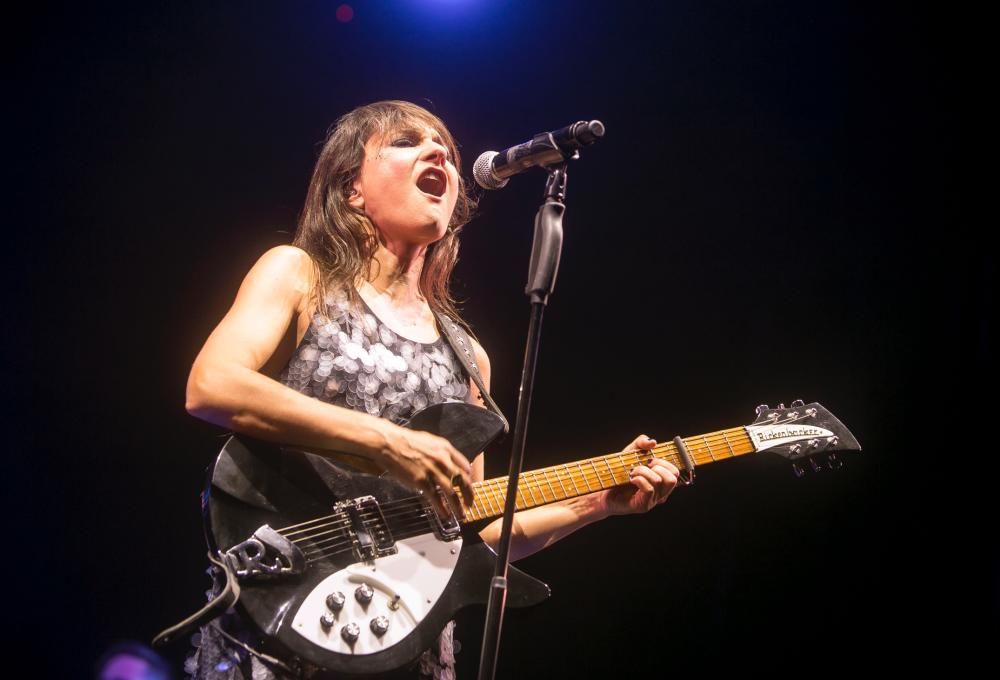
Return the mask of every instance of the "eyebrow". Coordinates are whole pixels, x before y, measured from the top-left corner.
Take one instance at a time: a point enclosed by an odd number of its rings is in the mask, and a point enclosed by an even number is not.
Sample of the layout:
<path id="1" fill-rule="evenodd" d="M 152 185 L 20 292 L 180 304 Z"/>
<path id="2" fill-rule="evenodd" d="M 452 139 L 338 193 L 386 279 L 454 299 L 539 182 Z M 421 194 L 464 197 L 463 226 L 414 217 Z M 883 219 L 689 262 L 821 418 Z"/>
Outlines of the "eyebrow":
<path id="1" fill-rule="evenodd" d="M 397 128 L 394 132 L 390 132 L 389 134 L 415 134 L 423 137 L 428 129 L 432 131 L 430 139 L 446 147 L 447 145 L 439 131 L 432 128 L 422 128 L 414 124 L 410 123 Z"/>

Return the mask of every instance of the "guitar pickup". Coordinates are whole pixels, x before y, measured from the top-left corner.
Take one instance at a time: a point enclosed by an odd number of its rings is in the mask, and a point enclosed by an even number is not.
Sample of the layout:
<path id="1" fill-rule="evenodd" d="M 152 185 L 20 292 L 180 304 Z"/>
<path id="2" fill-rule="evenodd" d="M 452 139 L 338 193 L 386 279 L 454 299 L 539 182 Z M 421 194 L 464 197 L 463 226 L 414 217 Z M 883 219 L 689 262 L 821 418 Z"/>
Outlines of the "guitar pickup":
<path id="1" fill-rule="evenodd" d="M 376 498 L 372 496 L 364 496 L 336 503 L 333 508 L 335 512 L 342 513 L 349 520 L 351 537 L 354 551 L 357 558 L 362 561 L 369 561 L 381 557 L 398 553 L 394 540 L 386 522 L 380 506 Z"/>

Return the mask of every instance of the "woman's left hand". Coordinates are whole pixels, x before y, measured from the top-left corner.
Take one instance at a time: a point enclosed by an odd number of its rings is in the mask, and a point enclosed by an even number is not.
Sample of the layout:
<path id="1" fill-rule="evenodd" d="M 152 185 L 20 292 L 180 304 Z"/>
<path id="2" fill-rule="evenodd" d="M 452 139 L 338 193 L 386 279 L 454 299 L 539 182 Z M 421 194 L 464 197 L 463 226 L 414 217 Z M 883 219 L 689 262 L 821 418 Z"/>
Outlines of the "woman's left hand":
<path id="1" fill-rule="evenodd" d="M 603 504 L 608 515 L 628 514 L 646 512 L 666 500 L 676 485 L 680 474 L 678 468 L 668 461 L 654 458 L 646 465 L 639 465 L 631 470 L 631 483 L 604 491 Z M 645 435 L 640 435 L 622 450 L 624 452 L 637 450 L 651 450 L 658 443 Z"/>

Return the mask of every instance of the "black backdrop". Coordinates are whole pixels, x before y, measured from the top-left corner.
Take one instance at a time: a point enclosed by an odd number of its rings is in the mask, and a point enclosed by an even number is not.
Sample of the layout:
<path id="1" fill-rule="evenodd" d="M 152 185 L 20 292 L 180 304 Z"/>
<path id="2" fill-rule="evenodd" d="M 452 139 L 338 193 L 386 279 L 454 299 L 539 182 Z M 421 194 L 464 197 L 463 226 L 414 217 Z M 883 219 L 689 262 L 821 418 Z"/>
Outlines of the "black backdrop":
<path id="1" fill-rule="evenodd" d="M 546 323 L 529 444 L 530 468 L 617 449 L 640 431 L 664 439 L 750 423 L 755 404 L 819 400 L 851 427 L 866 449 L 841 471 L 795 479 L 787 465 L 761 456 L 701 469 L 699 482 L 647 516 L 608 519 L 519 564 L 554 588 L 550 602 L 507 619 L 500 677 L 632 675 L 737 668 L 775 672 L 849 668 L 862 664 L 918 666 L 955 654 L 963 664 L 997 626 L 996 540 L 989 539 L 985 465 L 954 418 L 958 403 L 978 409 L 980 377 L 991 367 L 993 255 L 971 239 L 959 200 L 957 75 L 964 67 L 956 19 L 910 7 L 781 2 L 721 3 L 356 2 L 353 21 L 338 23 L 335 2 L 125 4 L 36 11 L 12 27 L 15 62 L 9 170 L 13 176 L 5 276 L 11 300 L 7 326 L 10 538 L 8 623 L 43 677 L 84 677 L 101 649 L 119 638 L 145 639 L 196 608 L 206 585 L 198 503 L 203 470 L 220 444 L 219 430 L 188 417 L 182 406 L 187 369 L 204 339 L 230 303 L 243 274 L 264 249 L 289 240 L 326 126 L 355 105 L 389 97 L 413 100 L 442 116 L 463 146 L 466 173 L 476 155 L 585 117 L 603 120 L 608 135 L 571 167 L 563 265 Z M 521 292 L 543 175 L 536 171 L 481 199 L 480 216 L 466 230 L 454 287 L 492 359 L 495 397 L 513 414 L 528 310 Z M 471 678 L 479 648 L 475 613 L 460 620 L 460 669 Z M 488 475 L 505 473 L 504 445 L 488 452 Z M 165 651 L 179 665 L 184 644 Z"/>

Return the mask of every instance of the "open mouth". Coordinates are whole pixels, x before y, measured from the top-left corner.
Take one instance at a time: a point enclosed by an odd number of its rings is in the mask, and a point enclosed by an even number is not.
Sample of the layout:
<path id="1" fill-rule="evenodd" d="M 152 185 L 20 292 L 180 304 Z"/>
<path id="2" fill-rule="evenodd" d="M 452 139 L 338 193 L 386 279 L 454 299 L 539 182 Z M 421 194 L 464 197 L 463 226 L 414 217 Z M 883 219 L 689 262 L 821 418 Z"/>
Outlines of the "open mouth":
<path id="1" fill-rule="evenodd" d="M 417 181 L 417 188 L 424 193 L 437 197 L 443 196 L 446 190 L 447 184 L 447 178 L 443 172 L 435 168 L 431 168 L 422 172 Z"/>

